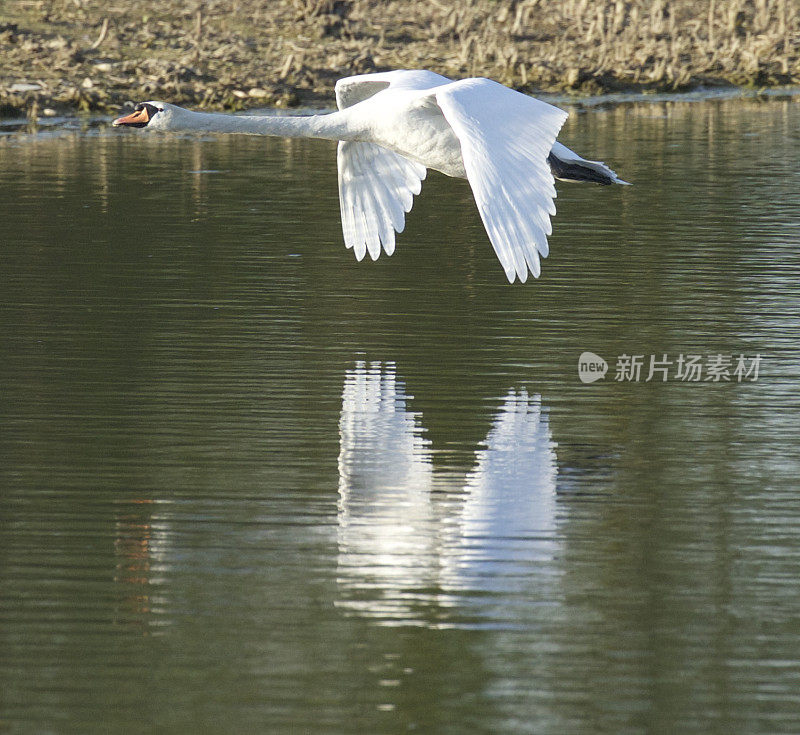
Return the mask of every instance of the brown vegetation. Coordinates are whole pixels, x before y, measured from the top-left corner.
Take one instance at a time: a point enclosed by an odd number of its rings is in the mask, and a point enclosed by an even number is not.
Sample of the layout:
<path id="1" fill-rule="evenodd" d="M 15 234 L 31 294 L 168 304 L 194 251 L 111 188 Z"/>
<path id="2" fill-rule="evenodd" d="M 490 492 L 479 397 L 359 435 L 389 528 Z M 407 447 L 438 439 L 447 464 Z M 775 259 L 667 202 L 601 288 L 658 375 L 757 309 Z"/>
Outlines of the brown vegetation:
<path id="1" fill-rule="evenodd" d="M 219 0 L 149 3 L 138 0 L 7 0 L 0 23 L 0 114 L 51 114 L 51 109 L 112 110 L 129 100 L 163 99 L 186 105 L 210 108 L 330 103 L 336 77 L 392 68 L 428 68 L 452 77 L 487 76 L 525 91 L 571 91 L 584 94 L 615 90 L 681 90 L 706 85 L 784 86 L 800 82 L 800 9 L 796 0 L 468 0 L 447 3 L 443 0 Z"/>

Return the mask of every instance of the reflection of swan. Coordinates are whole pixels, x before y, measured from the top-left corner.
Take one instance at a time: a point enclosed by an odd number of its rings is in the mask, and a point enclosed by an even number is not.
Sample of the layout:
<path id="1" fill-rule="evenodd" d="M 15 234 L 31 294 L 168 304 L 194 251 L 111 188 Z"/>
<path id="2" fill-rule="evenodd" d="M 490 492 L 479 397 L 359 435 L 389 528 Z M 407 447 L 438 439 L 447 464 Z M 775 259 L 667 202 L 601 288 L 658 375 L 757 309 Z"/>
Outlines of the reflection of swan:
<path id="1" fill-rule="evenodd" d="M 458 597 L 515 592 L 532 577 L 537 565 L 549 563 L 554 556 L 556 456 L 548 422 L 538 397 L 529 397 L 524 390 L 509 392 L 466 479 L 450 492 L 433 492 L 432 449 L 423 437 L 419 414 L 408 409 L 408 399 L 392 365 L 357 363 L 345 378 L 340 424 L 339 581 L 345 608 L 387 623 L 429 622 L 429 615 L 452 609 Z M 489 605 L 481 609 L 494 616 Z"/>
<path id="2" fill-rule="evenodd" d="M 466 483 L 467 498 L 460 516 L 460 540 L 462 551 L 459 560 L 459 574 L 473 582 L 479 578 L 483 587 L 489 582 L 494 590 L 514 585 L 509 578 L 524 572 L 530 563 L 548 560 L 552 557 L 555 508 L 556 457 L 547 419 L 543 414 L 539 397 L 530 398 L 525 390 L 512 391 L 508 395 L 485 441 L 485 447 L 477 453 L 477 463 Z"/>
<path id="3" fill-rule="evenodd" d="M 427 445 L 417 424 L 417 416 L 406 408 L 407 397 L 397 382 L 393 366 L 359 364 L 347 376 L 344 385 L 340 423 L 339 486 L 339 573 L 357 582 L 357 588 L 382 591 L 408 589 L 434 581 L 435 558 L 429 545 L 435 536 L 431 531 L 435 523 L 428 493 L 431 484 L 432 468 L 427 455 Z M 402 612 L 400 606 L 392 611 L 396 616 Z"/>
<path id="4" fill-rule="evenodd" d="M 338 151 L 340 202 L 345 243 L 361 261 L 367 252 L 376 260 L 382 249 L 390 256 L 395 248 L 395 231 L 403 232 L 405 212 L 409 212 L 428 167 L 469 181 L 487 233 L 509 281 L 540 275 L 540 258 L 548 255 L 547 237 L 551 231 L 550 216 L 555 213 L 553 175 L 566 180 L 624 183 L 601 162 L 587 161 L 554 140 L 568 113 L 484 78 L 454 81 L 428 71 L 394 71 L 346 78 L 336 83 L 337 112 L 325 115 L 297 116 L 236 116 L 193 112 L 161 102 L 147 102 L 136 106 L 134 113 L 114 120 L 115 125 L 162 129 L 320 138 L 340 141 Z"/>

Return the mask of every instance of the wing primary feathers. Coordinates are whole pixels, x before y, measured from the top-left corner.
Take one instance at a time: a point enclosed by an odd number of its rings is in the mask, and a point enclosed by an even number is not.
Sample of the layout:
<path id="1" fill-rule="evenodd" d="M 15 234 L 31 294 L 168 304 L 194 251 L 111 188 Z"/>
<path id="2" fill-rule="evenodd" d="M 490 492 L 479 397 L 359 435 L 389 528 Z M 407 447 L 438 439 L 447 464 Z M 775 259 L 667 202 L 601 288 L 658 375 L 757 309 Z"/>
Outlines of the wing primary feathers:
<path id="1" fill-rule="evenodd" d="M 549 218 L 554 212 L 555 186 L 547 158 L 567 114 L 560 109 L 518 93 L 490 80 L 472 79 L 449 84 L 432 91 L 441 110 L 460 142 L 465 170 L 487 233 L 509 281 L 526 280 L 528 272 L 538 277 L 540 270 L 540 257 L 548 254 L 546 238 L 551 231 Z"/>
<path id="2" fill-rule="evenodd" d="M 382 250 L 390 255 L 394 252 L 396 243 L 395 232 L 402 232 L 405 224 L 405 214 L 412 208 L 414 195 L 419 193 L 426 171 L 424 167 L 376 144 L 350 141 L 339 143 L 337 159 L 340 202 L 342 214 L 342 229 L 346 246 L 353 249 L 357 258 L 361 260 L 368 251 L 373 260 L 378 258 Z"/>

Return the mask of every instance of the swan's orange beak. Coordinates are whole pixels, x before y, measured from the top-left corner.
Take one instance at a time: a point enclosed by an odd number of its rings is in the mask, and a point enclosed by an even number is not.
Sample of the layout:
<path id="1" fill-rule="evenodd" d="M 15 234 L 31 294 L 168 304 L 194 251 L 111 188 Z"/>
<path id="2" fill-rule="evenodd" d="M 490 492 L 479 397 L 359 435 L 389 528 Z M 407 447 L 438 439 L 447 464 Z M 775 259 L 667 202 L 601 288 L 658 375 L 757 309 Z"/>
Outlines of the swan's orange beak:
<path id="1" fill-rule="evenodd" d="M 146 126 L 150 120 L 149 113 L 145 105 L 141 108 L 128 115 L 117 118 L 113 122 L 113 126 L 127 126 L 141 128 Z"/>

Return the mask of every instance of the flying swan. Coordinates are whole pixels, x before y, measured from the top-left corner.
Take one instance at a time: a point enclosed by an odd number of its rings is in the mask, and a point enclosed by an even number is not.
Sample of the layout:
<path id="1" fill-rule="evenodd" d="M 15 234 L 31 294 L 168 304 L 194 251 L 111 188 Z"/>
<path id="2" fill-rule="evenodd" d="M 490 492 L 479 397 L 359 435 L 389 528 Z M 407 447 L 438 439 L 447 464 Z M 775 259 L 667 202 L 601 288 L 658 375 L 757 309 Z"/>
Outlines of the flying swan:
<path id="1" fill-rule="evenodd" d="M 170 131 L 196 131 L 329 139 L 338 141 L 337 157 L 339 194 L 344 241 L 360 262 L 367 252 L 375 261 L 383 250 L 390 256 L 395 250 L 395 232 L 403 232 L 405 219 L 428 168 L 469 180 L 482 221 L 509 282 L 526 280 L 529 273 L 540 276 L 540 258 L 549 255 L 547 237 L 552 231 L 550 216 L 556 213 L 554 179 L 626 185 L 606 164 L 583 159 L 555 139 L 569 113 L 482 77 L 454 81 L 430 71 L 400 70 L 341 78 L 335 85 L 338 112 L 306 116 L 241 116 L 195 112 L 156 100 L 137 104 L 133 113 L 114 120 L 114 125 Z"/>

